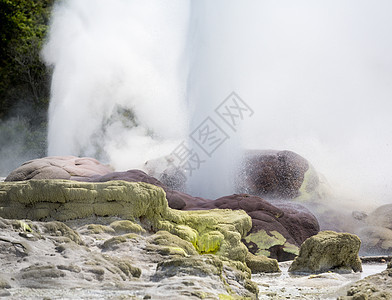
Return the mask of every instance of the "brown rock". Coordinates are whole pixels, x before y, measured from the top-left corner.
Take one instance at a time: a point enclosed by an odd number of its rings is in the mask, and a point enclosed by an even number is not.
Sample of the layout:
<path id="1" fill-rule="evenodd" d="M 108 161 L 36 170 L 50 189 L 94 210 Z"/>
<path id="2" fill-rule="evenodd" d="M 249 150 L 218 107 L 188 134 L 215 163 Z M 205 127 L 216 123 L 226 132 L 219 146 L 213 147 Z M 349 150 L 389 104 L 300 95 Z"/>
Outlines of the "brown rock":
<path id="1" fill-rule="evenodd" d="M 73 156 L 53 156 L 33 160 L 25 162 L 18 168 L 13 171 L 6 177 L 5 181 L 20 181 L 34 179 L 69 179 L 73 180 L 79 178 L 84 178 L 96 175 L 103 175 L 113 171 L 110 166 L 101 164 L 100 162 L 95 159 L 85 157 L 81 158 Z"/>
<path id="2" fill-rule="evenodd" d="M 308 238 L 319 232 L 319 225 L 317 220 L 309 210 L 299 204 L 290 202 L 277 202 L 272 204 L 259 197 L 246 194 L 234 194 L 234 195 L 222 197 L 213 201 L 209 201 L 193 209 L 214 209 L 212 208 L 226 209 L 226 208 L 235 210 L 242 209 L 252 218 L 252 228 L 247 237 L 243 241 L 247 246 L 250 252 L 257 255 L 263 255 L 283 261 L 293 259 L 298 253 L 300 245 Z"/>
<path id="3" fill-rule="evenodd" d="M 182 210 L 193 209 L 199 205 L 209 200 L 201 198 L 192 196 L 182 192 L 174 190 L 166 186 L 161 182 L 155 178 L 146 174 L 146 173 L 140 170 L 130 170 L 123 172 L 113 172 L 106 174 L 102 176 L 96 175 L 89 178 L 79 178 L 78 181 L 97 182 L 104 182 L 114 180 L 122 180 L 130 182 L 143 182 L 155 185 L 161 187 L 165 190 L 168 203 L 170 208 Z"/>
<path id="4" fill-rule="evenodd" d="M 299 197 L 304 201 L 320 199 L 325 192 L 326 185 L 314 169 L 305 158 L 291 151 L 265 150 L 245 150 L 242 155 L 239 168 L 236 175 L 236 193 L 245 193 L 259 196 L 266 199 L 291 199 Z M 152 160 L 146 161 L 144 168 L 149 175 L 158 179 L 166 186 L 172 189 L 182 191 L 186 191 L 186 176 L 182 168 L 174 166 L 174 158 L 170 155 Z"/>
<path id="5" fill-rule="evenodd" d="M 165 190 L 168 203 L 171 208 L 183 210 L 201 210 L 218 208 L 223 209 L 227 208 L 235 210 L 245 210 L 252 219 L 252 229 L 247 238 L 243 240 L 253 254 L 259 254 L 278 259 L 280 261 L 292 259 L 298 254 L 299 248 L 302 242 L 319 231 L 319 225 L 316 219 L 307 209 L 300 205 L 295 203 L 284 201 L 272 204 L 259 197 L 245 194 L 241 195 L 236 194 L 219 198 L 215 200 L 210 200 L 192 196 L 169 188 L 155 178 L 140 170 L 129 170 L 125 172 L 114 172 L 101 176 L 93 176 L 89 178 L 84 178 L 79 180 L 94 182 L 101 182 L 113 180 L 123 180 L 133 182 L 143 182 L 152 184 L 161 187 Z"/>
<path id="6" fill-rule="evenodd" d="M 306 159 L 295 153 L 290 151 L 262 150 L 247 150 L 244 154 L 240 174 L 242 181 L 239 185 L 238 190 L 245 193 L 273 199 L 292 199 L 300 195 L 299 191 L 304 180 L 305 173 L 309 168 L 309 164 Z"/>

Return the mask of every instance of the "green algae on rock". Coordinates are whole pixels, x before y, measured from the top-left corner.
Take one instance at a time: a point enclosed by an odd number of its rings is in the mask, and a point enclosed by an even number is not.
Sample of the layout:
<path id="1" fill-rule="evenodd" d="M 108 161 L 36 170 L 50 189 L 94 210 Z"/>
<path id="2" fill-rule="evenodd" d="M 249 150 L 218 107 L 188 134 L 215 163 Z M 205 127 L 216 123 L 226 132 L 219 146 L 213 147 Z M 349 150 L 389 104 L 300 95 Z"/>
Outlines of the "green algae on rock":
<path id="1" fill-rule="evenodd" d="M 278 263 L 276 259 L 272 259 L 262 255 L 256 256 L 249 252 L 247 255 L 246 260 L 246 264 L 250 269 L 252 273 L 262 273 L 260 272 L 268 273 L 272 273 L 281 272 Z"/>
<path id="2" fill-rule="evenodd" d="M 171 277 L 182 273 L 196 276 L 221 275 L 223 267 L 223 263 L 217 256 L 213 255 L 205 255 L 201 256 L 197 255 L 186 258 L 175 257 L 162 261 L 157 265 L 157 273 L 154 275 L 157 277 Z"/>
<path id="3" fill-rule="evenodd" d="M 246 273 L 245 274 L 239 270 L 230 266 L 216 256 L 207 254 L 208 255 L 196 255 L 185 258 L 176 256 L 157 264 L 157 271 L 154 277 L 155 280 L 159 280 L 166 277 L 181 276 L 187 275 L 204 277 L 209 276 L 215 276 L 220 279 L 222 286 L 225 286 L 228 294 L 225 296 L 235 299 L 239 296 L 243 297 L 256 298 L 258 293 L 257 285 L 251 281 Z M 236 294 L 231 288 L 227 281 L 229 277 L 234 277 L 239 281 L 240 281 L 247 291 L 247 293 L 242 295 Z M 232 276 L 227 276 L 230 272 Z"/>
<path id="4" fill-rule="evenodd" d="M 115 216 L 141 223 L 145 229 L 154 231 L 165 230 L 193 244 L 198 253 L 202 254 L 213 253 L 227 258 L 244 262 L 248 250 L 241 240 L 251 228 L 251 218 L 243 211 L 234 211 L 226 209 L 217 209 L 206 211 L 178 211 L 169 208 L 163 189 L 146 183 L 139 183 L 120 181 L 112 181 L 99 183 L 79 182 L 64 180 L 31 180 L 18 182 L 6 182 L 0 183 L 0 216 L 5 218 L 43 220 L 54 220 L 63 221 L 98 216 L 96 217 Z M 119 229 L 125 223 L 116 223 L 115 228 Z"/>
<path id="5" fill-rule="evenodd" d="M 138 238 L 138 235 L 136 234 L 130 233 L 132 234 L 126 234 L 118 236 L 113 237 L 106 240 L 105 240 L 101 246 L 102 249 L 106 250 L 110 248 L 116 248 L 119 244 L 127 242 L 129 240 Z"/>
<path id="6" fill-rule="evenodd" d="M 326 196 L 330 195 L 330 188 L 323 177 L 323 176 L 319 175 L 312 165 L 309 163 L 309 167 L 304 174 L 304 178 L 301 186 L 298 191 L 299 191 L 299 195 L 292 200 L 302 202 L 316 202 L 326 198 Z"/>
<path id="7" fill-rule="evenodd" d="M 251 219 L 243 210 L 218 209 L 194 211 L 180 211 L 169 208 L 163 189 L 146 183 L 137 183 L 121 181 L 112 181 L 100 183 L 76 182 L 61 180 L 32 180 L 27 182 L 7 182 L 0 184 L 0 216 L 8 218 L 42 220 L 46 221 L 57 220 L 66 221 L 85 219 L 89 221 L 93 217 L 117 217 L 123 219 L 101 225 L 95 224 L 84 225 L 86 232 L 105 237 L 97 246 L 105 253 L 128 247 L 129 243 L 137 245 L 139 238 L 146 242 L 144 250 L 148 252 L 153 251 L 159 255 L 169 255 L 168 260 L 181 261 L 181 270 L 192 261 L 211 276 L 216 276 L 222 281 L 223 287 L 231 295 L 236 296 L 241 289 L 236 282 L 241 281 L 240 285 L 247 291 L 245 296 L 254 298 L 257 291 L 257 285 L 251 281 L 251 271 L 246 265 L 246 258 L 249 252 L 241 241 L 252 227 Z M 82 243 L 77 233 L 63 223 L 54 221 L 41 224 L 41 231 L 51 235 L 65 235 L 70 242 L 61 241 L 55 250 L 65 255 L 67 249 L 71 250 Z M 122 271 L 118 274 L 124 279 L 130 273 L 132 278 L 140 276 L 139 269 L 132 269 L 124 262 L 97 265 L 84 265 L 86 275 L 101 281 L 117 268 Z M 205 263 L 206 259 L 217 263 Z M 161 269 L 167 271 L 162 263 Z"/>
<path id="8" fill-rule="evenodd" d="M 251 228 L 251 218 L 243 211 L 234 211 L 227 209 L 220 209 L 193 211 L 179 211 L 170 209 L 165 221 L 162 221 L 159 229 L 165 230 L 182 238 L 192 243 L 197 251 L 201 254 L 206 254 L 210 253 L 219 255 L 230 259 L 244 262 L 248 250 L 241 240 Z"/>
<path id="9" fill-rule="evenodd" d="M 36 264 L 23 269 L 21 269 L 21 273 L 20 276 L 22 279 L 35 278 L 55 278 L 64 277 L 65 273 L 54 265 L 51 264 L 47 265 Z"/>
<path id="10" fill-rule="evenodd" d="M 46 233 L 52 235 L 50 236 L 55 236 L 63 238 L 63 241 L 67 239 L 76 243 L 83 246 L 83 242 L 77 232 L 70 228 L 65 224 L 61 222 L 55 221 L 50 222 L 42 223 L 43 231 Z"/>
<path id="11" fill-rule="evenodd" d="M 106 233 L 113 234 L 117 232 L 112 228 L 108 226 L 104 225 L 96 224 L 91 224 L 87 225 L 87 231 L 94 234 Z"/>
<path id="12" fill-rule="evenodd" d="M 110 226 L 116 233 L 143 233 L 147 231 L 140 226 L 140 225 L 133 222 L 129 220 L 119 220 L 111 223 Z"/>
<path id="13" fill-rule="evenodd" d="M 62 298 L 64 294 L 76 299 L 87 298 L 140 298 L 150 294 L 152 299 L 168 298 L 173 299 L 186 299 L 198 296 L 210 299 L 217 299 L 219 294 L 226 295 L 231 295 L 232 299 L 240 299 L 247 294 L 252 299 L 256 299 L 256 294 L 250 291 L 256 291 L 257 285 L 250 280 L 250 273 L 244 263 L 224 259 L 215 255 L 199 255 L 192 244 L 166 231 L 150 232 L 135 235 L 137 239 L 129 239 L 119 244 L 117 249 L 111 248 L 103 249 L 99 246 L 106 240 L 117 235 L 105 230 L 97 234 L 92 231 L 86 230 L 93 218 L 72 221 L 65 223 L 80 236 L 85 245 L 80 245 L 66 238 L 69 242 L 59 244 L 55 238 L 61 231 L 55 232 L 45 230 L 44 225 L 48 222 L 22 221 L 28 224 L 33 233 L 41 234 L 41 238 L 36 240 L 27 239 L 21 235 L 21 228 L 14 227 L 19 221 L 0 218 L 0 226 L 3 236 L 14 243 L 4 242 L 0 248 L 1 267 L 0 284 L 4 278 L 4 288 L 11 287 L 1 292 L 9 291 L 13 298 Z M 178 267 L 178 276 L 168 277 L 159 277 L 159 281 L 153 281 L 157 263 L 178 257 L 186 259 L 201 260 L 199 264 L 202 268 L 204 257 L 212 257 L 222 264 L 222 276 L 200 272 L 193 276 L 181 272 L 182 266 Z M 173 246 L 178 242 L 178 251 L 185 251 L 180 248 L 188 249 L 193 254 L 180 257 L 174 250 L 169 257 L 158 252 L 150 252 L 146 246 L 151 245 L 160 247 L 167 244 L 165 240 L 170 239 Z M 117 218 L 112 217 L 95 218 L 96 222 L 108 228 Z M 22 241 L 32 249 L 24 260 L 18 252 Z M 40 271 L 44 272 L 44 276 L 39 276 Z M 68 230 L 63 230 L 64 234 L 68 235 Z M 171 250 L 177 248 L 168 246 Z M 24 294 L 19 294 L 22 289 Z"/>
<path id="14" fill-rule="evenodd" d="M 182 239 L 181 238 L 166 231 L 159 231 L 147 239 L 148 243 L 145 249 L 148 251 L 154 251 L 160 254 L 165 255 L 180 255 L 182 256 L 197 255 L 198 253 L 192 244 L 192 243 Z"/>
<path id="15" fill-rule="evenodd" d="M 135 267 L 131 264 L 129 260 L 125 259 L 119 258 L 112 256 L 105 255 L 104 257 L 105 259 L 108 263 L 114 265 L 110 268 L 107 264 L 105 267 L 108 271 L 119 274 L 122 278 L 124 280 L 134 278 L 132 277 L 139 278 L 141 275 L 141 271 L 139 268 Z"/>
<path id="16" fill-rule="evenodd" d="M 339 233 L 331 231 L 323 231 L 309 238 L 301 245 L 299 256 L 295 258 L 289 269 L 289 272 L 319 273 L 328 271 L 347 272 L 351 272 L 351 270 L 358 272 L 362 271 L 362 265 L 358 253 L 360 247 L 361 241 L 356 235 L 348 233 Z"/>
<path id="17" fill-rule="evenodd" d="M 154 216 L 168 209 L 167 202 L 163 190 L 144 183 L 129 183 L 121 181 L 113 181 L 106 183 L 84 183 L 65 180 L 29 180 L 31 181 L 13 182 L 4 182 L 0 184 L 0 215 L 5 218 L 41 220 L 55 220 L 62 221 L 87 217 L 92 216 L 103 216 L 116 215 L 125 218 L 138 218 L 142 217 L 155 222 Z"/>
<path id="18" fill-rule="evenodd" d="M 297 256 L 299 253 L 299 248 L 293 244 L 289 243 L 283 235 L 277 231 L 271 231 L 269 235 L 265 230 L 260 230 L 257 232 L 251 233 L 244 238 L 245 242 L 252 243 L 256 244 L 259 250 L 255 254 L 256 256 L 263 255 L 269 257 L 271 253 L 270 254 L 270 249 L 277 246 L 281 248 L 281 250 L 285 252 L 289 255 Z"/>

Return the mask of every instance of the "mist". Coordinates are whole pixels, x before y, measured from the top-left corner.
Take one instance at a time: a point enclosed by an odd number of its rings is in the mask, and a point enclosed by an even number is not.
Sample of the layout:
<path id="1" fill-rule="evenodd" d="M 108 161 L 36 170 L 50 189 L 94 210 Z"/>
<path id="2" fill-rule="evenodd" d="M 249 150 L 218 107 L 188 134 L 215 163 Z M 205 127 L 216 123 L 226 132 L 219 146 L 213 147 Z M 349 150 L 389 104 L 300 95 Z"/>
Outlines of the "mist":
<path id="1" fill-rule="evenodd" d="M 264 2 L 261 17 L 263 25 L 258 28 L 258 46 L 248 48 L 258 53 L 249 55 L 248 66 L 253 66 L 244 85 L 244 92 L 237 91 L 248 101 L 258 115 L 245 124 L 244 143 L 248 148 L 290 149 L 306 157 L 327 179 L 334 190 L 338 201 L 353 199 L 355 207 L 376 205 L 376 201 L 391 201 L 392 187 L 391 182 L 392 162 L 390 158 L 392 142 L 391 98 L 392 94 L 392 39 L 388 34 L 392 24 L 387 12 L 391 9 L 392 3 L 385 1 L 372 2 L 368 1 L 300 1 L 292 2 L 286 1 Z M 251 93 L 252 88 L 257 89 Z"/>
<path id="2" fill-rule="evenodd" d="M 44 50 L 44 56 L 48 64 L 53 66 L 52 94 L 49 112 L 48 155 L 78 155 L 91 156 L 110 163 L 117 169 L 125 170 L 131 167 L 140 167 L 146 159 L 171 151 L 184 134 L 186 125 L 186 112 L 184 108 L 185 80 L 181 69 L 183 42 L 185 38 L 187 14 L 187 5 L 181 1 L 62 1 L 55 8 L 48 42 Z"/>
<path id="3" fill-rule="evenodd" d="M 389 1 L 228 1 L 62 1 L 55 8 L 48 42 L 44 50 L 45 60 L 53 66 L 52 95 L 49 114 L 48 155 L 90 155 L 111 164 L 119 171 L 139 167 L 147 160 L 170 154 L 180 142 L 189 140 L 189 135 L 205 118 L 214 116 L 214 110 L 233 90 L 254 110 L 254 115 L 244 120 L 236 132 L 227 129 L 229 140 L 213 154 L 191 179 L 190 189 L 196 196 L 215 197 L 233 192 L 232 171 L 242 149 L 263 149 L 292 150 L 308 159 L 316 169 L 325 176 L 334 190 L 337 199 L 352 200 L 355 206 L 369 207 L 390 200 L 392 193 L 392 147 L 392 56 L 391 20 L 389 15 L 392 5 Z"/>
<path id="4" fill-rule="evenodd" d="M 25 162 L 45 155 L 46 151 L 46 145 L 45 140 L 46 130 L 43 126 L 40 128 L 31 129 L 30 120 L 22 116 L 12 116 L 0 122 L 0 157 L 4 158 L 0 162 L 0 177 L 5 177 L 13 170 Z"/>

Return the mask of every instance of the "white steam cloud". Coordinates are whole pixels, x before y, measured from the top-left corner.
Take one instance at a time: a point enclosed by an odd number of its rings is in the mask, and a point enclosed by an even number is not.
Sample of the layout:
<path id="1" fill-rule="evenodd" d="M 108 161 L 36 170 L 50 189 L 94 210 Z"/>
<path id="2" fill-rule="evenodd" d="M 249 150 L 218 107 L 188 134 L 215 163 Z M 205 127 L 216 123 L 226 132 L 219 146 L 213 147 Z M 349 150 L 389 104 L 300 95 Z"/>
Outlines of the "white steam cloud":
<path id="1" fill-rule="evenodd" d="M 295 151 L 310 160 L 320 172 L 324 173 L 335 190 L 339 190 L 341 196 L 351 195 L 358 208 L 363 204 L 372 205 L 379 201 L 391 201 L 392 189 L 392 100 L 392 38 L 388 33 L 392 23 L 388 13 L 392 8 L 392 3 L 388 1 L 360 1 L 268 1 L 263 3 L 254 15 L 258 14 L 260 27 L 250 34 L 258 38 L 252 41 L 246 37 L 240 43 L 250 40 L 248 59 L 243 64 L 248 72 L 242 73 L 246 81 L 242 94 L 244 99 L 248 99 L 258 115 L 246 124 L 244 139 L 247 147 L 289 149 Z"/>
<path id="2" fill-rule="evenodd" d="M 171 150 L 186 131 L 186 118 L 184 100 L 186 78 L 183 73 L 183 47 L 187 26 L 188 10 L 186 2 L 178 1 L 95 1 L 82 1 L 73 0 L 60 2 L 55 9 L 48 43 L 44 50 L 45 60 L 54 67 L 49 118 L 48 149 L 49 155 L 86 155 L 109 161 L 117 170 L 140 166 L 143 161 Z"/>
<path id="3" fill-rule="evenodd" d="M 82 1 L 73 0 L 60 2 L 55 11 L 48 44 L 45 50 L 45 57 L 54 67 L 49 129 L 49 155 L 67 154 L 97 156 L 101 154 L 118 169 L 136 167 L 148 159 L 168 154 L 231 92 L 235 91 L 255 112 L 254 116 L 244 121 L 242 132 L 230 135 L 231 144 L 221 153 L 211 159 L 210 166 L 201 169 L 196 183 L 208 187 L 203 195 L 224 184 L 217 179 L 230 172 L 224 168 L 241 147 L 249 148 L 293 150 L 307 158 L 328 179 L 332 186 L 348 192 L 356 199 L 364 199 L 368 203 L 390 200 L 392 193 L 392 38 L 390 34 L 392 2 L 386 0 L 300 1 L 279 0 L 255 1 L 206 1 Z M 136 128 L 120 118 L 131 112 L 135 115 Z M 218 193 L 230 193 L 230 188 L 226 188 Z"/>

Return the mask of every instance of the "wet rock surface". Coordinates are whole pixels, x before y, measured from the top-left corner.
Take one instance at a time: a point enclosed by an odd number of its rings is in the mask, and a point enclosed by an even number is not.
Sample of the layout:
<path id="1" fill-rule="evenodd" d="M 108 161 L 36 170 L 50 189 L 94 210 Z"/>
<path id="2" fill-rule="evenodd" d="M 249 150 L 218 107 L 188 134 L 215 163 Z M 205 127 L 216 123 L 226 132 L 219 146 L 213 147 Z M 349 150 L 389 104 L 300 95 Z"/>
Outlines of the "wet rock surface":
<path id="1" fill-rule="evenodd" d="M 360 246 L 360 239 L 355 235 L 347 233 L 338 233 L 331 231 L 323 231 L 306 240 L 301 246 L 299 256 L 295 258 L 289 269 L 289 272 L 306 273 L 320 273 L 329 271 L 340 272 L 358 272 L 362 271 L 362 265 L 358 254 Z"/>
<path id="2" fill-rule="evenodd" d="M 246 150 L 244 155 L 239 173 L 241 177 L 241 184 L 238 190 L 251 194 L 274 199 L 292 199 L 297 197 L 301 194 L 300 190 L 305 178 L 305 174 L 308 170 L 310 166 L 307 160 L 294 152 L 288 151 L 260 150 Z M 318 184 L 317 177 L 314 176 L 312 184 L 314 187 Z M 309 185 L 308 190 L 312 187 Z"/>
<path id="3" fill-rule="evenodd" d="M 363 272 L 340 273 L 330 272 L 315 274 L 294 274 L 287 271 L 292 261 L 278 263 L 282 273 L 270 273 L 252 275 L 252 279 L 259 285 L 259 299 L 269 299 L 273 300 L 280 299 L 317 300 L 315 299 L 335 300 L 340 296 L 346 295 L 349 287 L 360 280 L 383 271 L 386 267 L 386 263 L 375 262 L 371 263 L 363 262 Z"/>
<path id="4" fill-rule="evenodd" d="M 183 168 L 175 165 L 176 161 L 175 155 L 172 154 L 154 159 L 149 160 L 145 162 L 143 169 L 148 175 L 158 179 L 161 182 L 170 189 L 179 191 L 184 192 L 186 191 L 186 185 L 187 177 Z"/>
<path id="5" fill-rule="evenodd" d="M 338 300 L 342 300 L 367 299 L 371 300 L 386 299 L 392 299 L 392 263 L 389 262 L 386 270 L 380 273 L 372 275 L 361 280 L 353 284 L 348 290 L 346 296 L 339 297 Z"/>

